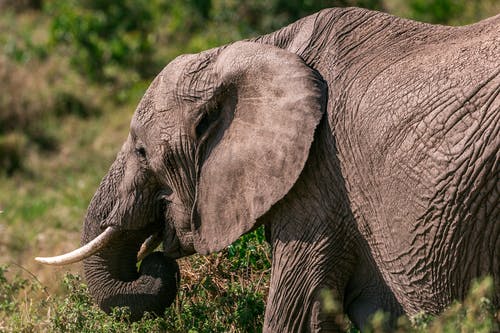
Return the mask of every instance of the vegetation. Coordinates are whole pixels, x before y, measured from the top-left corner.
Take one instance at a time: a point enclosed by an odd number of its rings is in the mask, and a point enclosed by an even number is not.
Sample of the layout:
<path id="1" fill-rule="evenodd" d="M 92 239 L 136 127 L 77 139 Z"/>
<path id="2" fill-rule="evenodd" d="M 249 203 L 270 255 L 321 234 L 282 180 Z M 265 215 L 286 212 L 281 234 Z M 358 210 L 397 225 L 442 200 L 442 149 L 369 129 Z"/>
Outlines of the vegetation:
<path id="1" fill-rule="evenodd" d="M 243 237 L 224 251 L 210 256 L 193 256 L 180 261 L 182 283 L 176 303 L 160 318 L 149 317 L 137 323 L 128 323 L 126 310 L 117 310 L 113 316 L 106 316 L 94 306 L 86 291 L 79 264 L 60 269 L 43 267 L 32 262 L 34 256 L 66 251 L 78 244 L 82 218 L 92 195 L 127 135 L 132 112 L 155 73 L 178 54 L 198 51 L 236 40 L 269 32 L 324 7 L 357 5 L 435 23 L 466 24 L 500 12 L 500 4 L 494 0 L 469 1 L 463 0 L 306 0 L 257 0 L 240 2 L 232 0 L 150 0 L 110 2 L 94 0 L 0 0 L 0 192 L 0 241 L 0 332 L 84 332 L 161 331 L 176 332 L 259 331 L 262 324 L 270 270 L 269 251 L 262 229 Z M 488 296 L 491 291 L 491 281 L 486 280 L 474 288 L 470 297 L 463 303 L 454 305 L 438 319 L 418 315 L 413 324 L 401 321 L 401 331 L 429 332 L 485 332 L 499 330 Z M 379 332 L 385 317 L 381 314 L 374 317 L 372 332 Z"/>
<path id="2" fill-rule="evenodd" d="M 189 276 L 183 285 L 175 304 L 166 310 L 163 316 L 155 317 L 148 314 L 139 322 L 129 322 L 126 308 L 115 309 L 110 317 L 95 306 L 79 276 L 67 273 L 60 283 L 67 297 L 55 297 L 48 293 L 39 280 L 32 276 L 24 278 L 19 275 L 8 277 L 8 266 L 0 266 L 0 332 L 73 332 L 77 333 L 124 332 L 232 332 L 259 332 L 262 324 L 264 307 L 264 284 L 261 276 L 245 276 L 245 272 L 230 271 L 226 268 L 232 265 L 222 255 L 199 258 L 189 269 L 198 271 L 197 276 Z M 425 332 L 440 333 L 471 332 L 498 332 L 500 328 L 495 312 L 488 298 L 492 292 L 492 279 L 485 279 L 480 282 L 475 283 L 469 295 L 462 304 L 456 302 L 438 318 L 422 314 L 413 318 L 413 322 L 403 317 L 398 322 L 396 332 L 420 333 Z M 384 332 L 384 323 L 388 318 L 382 313 L 376 313 L 367 332 L 378 333 Z M 353 333 L 358 331 L 346 324 L 346 329 Z M 36 297 L 34 300 L 26 297 Z"/>

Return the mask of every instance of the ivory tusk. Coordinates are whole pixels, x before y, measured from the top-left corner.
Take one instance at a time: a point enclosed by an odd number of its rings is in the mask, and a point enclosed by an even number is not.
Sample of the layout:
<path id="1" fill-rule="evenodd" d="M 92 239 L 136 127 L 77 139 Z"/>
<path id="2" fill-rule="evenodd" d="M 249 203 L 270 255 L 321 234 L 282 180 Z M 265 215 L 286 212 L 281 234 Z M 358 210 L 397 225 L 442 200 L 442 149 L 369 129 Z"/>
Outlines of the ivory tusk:
<path id="1" fill-rule="evenodd" d="M 162 232 L 159 232 L 154 234 L 147 238 L 141 246 L 141 247 L 137 255 L 137 261 L 141 261 L 142 260 L 149 254 L 155 250 L 161 242 L 162 240 Z"/>
<path id="2" fill-rule="evenodd" d="M 68 253 L 61 255 L 53 257 L 37 257 L 34 259 L 38 262 L 49 265 L 65 265 L 77 262 L 89 257 L 97 252 L 106 246 L 113 236 L 117 231 L 116 227 L 108 227 L 101 234 L 91 241 L 85 245 Z"/>

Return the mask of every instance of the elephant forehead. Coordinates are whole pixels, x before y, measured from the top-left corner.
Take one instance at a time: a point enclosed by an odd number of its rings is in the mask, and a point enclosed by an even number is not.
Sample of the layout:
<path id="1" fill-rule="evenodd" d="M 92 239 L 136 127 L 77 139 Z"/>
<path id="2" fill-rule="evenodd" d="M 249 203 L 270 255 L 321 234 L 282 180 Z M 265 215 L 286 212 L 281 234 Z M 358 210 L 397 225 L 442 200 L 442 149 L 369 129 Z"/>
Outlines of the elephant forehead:
<path id="1" fill-rule="evenodd" d="M 158 124 L 159 120 L 163 123 L 174 123 L 177 117 L 175 110 L 179 109 L 174 97 L 173 87 L 175 87 L 176 79 L 170 75 L 167 75 L 164 70 L 156 77 L 147 90 L 136 109 L 131 122 L 131 130 L 137 133 L 150 128 Z"/>
<path id="2" fill-rule="evenodd" d="M 198 105 L 206 100 L 207 94 L 211 94 L 213 89 L 213 77 L 211 67 L 214 50 L 210 50 L 199 54 L 192 54 L 180 55 L 172 61 L 159 73 L 150 86 L 145 94 L 141 103 L 159 112 L 171 112 L 182 113 L 194 109 Z"/>
<path id="3" fill-rule="evenodd" d="M 163 69 L 155 78 L 146 91 L 138 105 L 134 117 L 139 121 L 151 117 L 156 113 L 163 112 L 167 112 L 175 109 L 176 100 L 175 99 L 177 87 L 179 86 L 179 82 L 189 57 L 187 56 L 179 56 L 167 65 Z"/>

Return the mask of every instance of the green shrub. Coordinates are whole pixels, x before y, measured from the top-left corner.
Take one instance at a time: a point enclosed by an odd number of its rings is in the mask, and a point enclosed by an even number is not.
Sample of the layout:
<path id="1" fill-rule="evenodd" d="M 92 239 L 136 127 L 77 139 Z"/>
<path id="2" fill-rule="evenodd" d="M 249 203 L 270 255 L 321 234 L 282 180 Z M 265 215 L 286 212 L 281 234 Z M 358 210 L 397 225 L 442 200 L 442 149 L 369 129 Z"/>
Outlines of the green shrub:
<path id="1" fill-rule="evenodd" d="M 488 277 L 474 282 L 466 298 L 462 303 L 456 302 L 449 306 L 450 307 L 439 316 L 434 316 L 423 313 L 418 314 L 409 320 L 403 317 L 398 320 L 396 332 L 401 333 L 405 332 L 414 333 L 454 333 L 458 332 L 467 333 L 487 333 L 500 332 L 500 308 L 496 310 L 491 301 L 494 292 L 493 285 L 493 279 Z M 386 326 L 387 316 L 381 312 L 377 312 L 365 332 L 378 333 L 386 332 Z"/>
<path id="2" fill-rule="evenodd" d="M 455 303 L 449 307 L 447 311 L 430 323 L 424 321 L 422 326 L 425 328 L 428 327 L 428 331 L 437 333 L 440 332 L 450 333 L 457 332 L 473 332 L 478 333 L 499 332 L 500 309 L 495 309 L 491 301 L 494 292 L 493 279 L 489 277 L 478 281 L 474 282 L 467 297 L 463 303 Z"/>
<path id="3" fill-rule="evenodd" d="M 5 265 L 0 266 L 0 314 L 4 314 L 16 311 L 19 305 L 19 301 L 17 297 L 20 291 L 24 289 L 29 281 L 17 277 L 11 281 L 7 280 L 6 274 L 9 270 L 7 266 Z"/>
<path id="4" fill-rule="evenodd" d="M 51 27 L 51 39 L 54 44 L 62 44 L 67 46 L 73 65 L 79 72 L 93 80 L 113 79 L 122 70 L 134 70 L 143 77 L 150 77 L 156 68 L 152 63 L 152 58 L 154 43 L 152 31 L 156 26 L 159 15 L 163 12 L 162 1 L 141 0 L 137 1 L 100 1 L 94 0 L 78 1 L 54 0 L 47 7 L 47 12 L 53 16 Z"/>
<path id="5" fill-rule="evenodd" d="M 500 3 L 496 0 L 467 1 L 465 0 L 412 0 L 407 2 L 408 7 L 407 10 L 400 14 L 423 22 L 452 25 L 461 25 L 473 23 L 487 17 L 495 14 L 500 11 Z"/>
<path id="6" fill-rule="evenodd" d="M 0 332 L 36 332 L 43 331 L 46 327 L 46 322 L 43 318 L 43 314 L 47 309 L 47 295 L 41 286 L 35 278 L 31 276 L 32 280 L 21 277 L 19 273 L 14 275 L 9 273 L 10 267 L 4 265 L 0 265 Z M 27 297 L 31 296 L 43 294 L 41 299 L 35 302 Z"/>
<path id="7" fill-rule="evenodd" d="M 264 227 L 262 226 L 254 232 L 245 235 L 241 237 L 228 247 L 225 251 L 232 265 L 232 269 L 241 269 L 264 270 L 270 268 L 270 260 L 268 256 L 268 250 L 265 241 Z"/>
<path id="8" fill-rule="evenodd" d="M 67 273 L 61 283 L 61 296 L 48 295 L 37 279 L 31 274 L 27 279 L 18 274 L 6 274 L 12 267 L 0 266 L 0 332 L 86 332 L 90 333 L 109 332 L 258 332 L 262 329 L 269 274 L 269 270 L 259 271 L 251 262 L 249 267 L 244 266 L 239 257 L 229 257 L 226 251 L 208 256 L 195 255 L 179 261 L 182 279 L 177 299 L 171 307 L 167 308 L 163 317 L 155 318 L 148 314 L 138 322 L 130 323 L 127 308 L 117 308 L 110 317 L 97 308 L 89 294 L 86 286 L 78 275 Z M 269 247 L 263 243 L 263 231 L 259 230 L 247 236 L 240 244 L 239 249 L 246 252 L 245 243 L 255 248 L 253 255 L 263 257 L 256 261 L 269 268 L 268 255 Z"/>
<path id="9" fill-rule="evenodd" d="M 465 2 L 461 1 L 445 0 L 412 0 L 410 3 L 411 9 L 414 14 L 415 18 L 424 21 L 431 23 L 448 23 L 454 18 L 462 14 L 465 8 Z"/>
<path id="10" fill-rule="evenodd" d="M 184 278 L 177 298 L 173 305 L 166 310 L 163 317 L 155 318 L 148 314 L 139 322 L 130 323 L 126 307 L 115 309 L 111 315 L 107 315 L 97 308 L 90 297 L 86 286 L 78 275 L 67 274 L 62 281 L 63 291 L 62 296 L 50 296 L 32 274 L 28 279 L 8 271 L 14 267 L 0 266 L 0 332 L 84 332 L 88 333 L 111 332 L 246 332 L 261 332 L 263 323 L 267 280 L 261 281 L 254 276 L 245 282 L 233 274 L 232 279 L 225 278 L 219 272 L 231 266 L 221 254 L 204 257 L 194 256 L 181 261 Z M 500 311 L 492 306 L 490 299 L 493 291 L 491 277 L 474 284 L 464 302 L 451 305 L 441 316 L 437 317 L 421 314 L 409 320 L 405 318 L 399 319 L 396 332 L 433 333 L 475 332 L 486 333 L 499 331 Z M 382 313 L 377 313 L 365 331 L 375 333 L 385 332 L 386 316 Z M 359 331 L 350 327 L 349 332 L 354 333 Z"/>
<path id="11" fill-rule="evenodd" d="M 23 169 L 23 162 L 28 152 L 31 143 L 37 144 L 42 148 L 53 148 L 53 140 L 49 137 L 49 133 L 43 130 L 40 126 L 42 120 L 50 110 L 53 102 L 47 83 L 41 75 L 41 70 L 29 70 L 1 55 L 0 56 L 0 82 L 2 82 L 2 89 L 0 93 L 0 173 L 12 174 Z"/>
<path id="12" fill-rule="evenodd" d="M 210 18 L 215 21 L 220 25 L 229 23 L 237 28 L 244 34 L 249 35 L 267 33 L 280 28 L 292 22 L 323 9 L 327 8 L 336 7 L 358 6 L 370 9 L 377 9 L 379 10 L 383 8 L 383 1 L 379 0 L 311 0 L 307 1 L 297 0 L 261 0 L 240 2 L 236 1 L 222 0 L 211 0 Z"/>

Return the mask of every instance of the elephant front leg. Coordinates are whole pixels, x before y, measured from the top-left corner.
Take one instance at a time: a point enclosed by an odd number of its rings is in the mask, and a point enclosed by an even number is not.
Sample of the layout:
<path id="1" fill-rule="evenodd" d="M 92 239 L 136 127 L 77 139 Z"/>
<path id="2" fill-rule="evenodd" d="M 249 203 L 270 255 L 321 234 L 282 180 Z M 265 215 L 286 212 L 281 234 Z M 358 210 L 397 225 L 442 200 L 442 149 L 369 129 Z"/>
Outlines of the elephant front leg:
<path id="1" fill-rule="evenodd" d="M 370 257 L 360 256 L 357 261 L 357 266 L 353 273 L 345 290 L 344 301 L 345 312 L 353 324 L 362 331 L 364 331 L 375 313 L 381 310 L 386 316 L 386 321 L 384 325 L 384 331 L 390 331 L 395 328 L 398 319 L 403 313 L 403 309 L 377 269 L 375 264 Z"/>
<path id="2" fill-rule="evenodd" d="M 273 253 L 270 289 L 266 309 L 264 332 L 336 332 L 345 330 L 343 311 L 342 307 L 345 287 L 349 276 L 354 266 L 354 256 L 352 252 L 347 250 L 344 242 L 331 236 L 325 226 L 321 224 L 313 226 L 306 224 L 308 228 L 286 224 L 285 226 L 273 225 L 272 239 Z"/>

